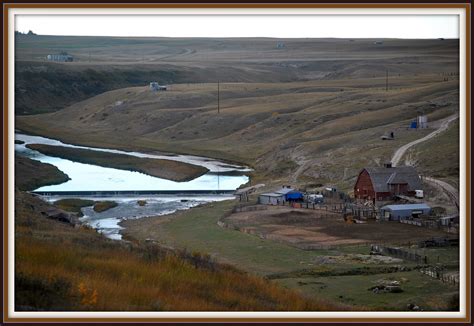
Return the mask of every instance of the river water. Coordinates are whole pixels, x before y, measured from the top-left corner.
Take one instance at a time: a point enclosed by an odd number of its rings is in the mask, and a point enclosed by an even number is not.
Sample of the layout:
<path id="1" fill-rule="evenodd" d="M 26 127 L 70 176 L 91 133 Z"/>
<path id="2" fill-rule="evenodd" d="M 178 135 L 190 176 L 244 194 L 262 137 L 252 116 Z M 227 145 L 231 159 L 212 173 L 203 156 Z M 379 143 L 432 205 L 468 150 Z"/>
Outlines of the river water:
<path id="1" fill-rule="evenodd" d="M 180 155 L 174 156 L 157 155 L 106 149 L 102 149 L 65 144 L 56 140 L 42 137 L 20 134 L 16 134 L 15 139 L 25 142 L 24 144 L 15 144 L 16 153 L 42 162 L 54 165 L 69 176 L 71 180 L 58 185 L 44 186 L 35 190 L 44 192 L 67 191 L 138 191 L 181 190 L 204 190 L 208 191 L 223 190 L 235 190 L 241 185 L 248 182 L 248 176 L 244 175 L 230 176 L 217 174 L 232 171 L 249 172 L 250 168 L 227 164 L 211 159 L 201 157 Z M 211 172 L 193 180 L 185 182 L 177 182 L 151 176 L 138 172 L 122 170 L 81 163 L 42 154 L 26 147 L 27 144 L 42 144 L 72 147 L 101 151 L 105 151 L 142 157 L 165 159 L 180 161 L 206 167 Z"/>
<path id="2" fill-rule="evenodd" d="M 50 192 L 52 196 L 42 196 L 45 200 L 52 202 L 66 197 L 54 194 L 54 192 L 69 191 L 160 191 L 164 190 L 187 191 L 201 190 L 200 191 L 233 190 L 248 182 L 248 175 L 219 175 L 219 173 L 236 171 L 245 172 L 251 171 L 249 168 L 230 164 L 202 157 L 183 155 L 161 155 L 77 146 L 63 143 L 54 139 L 17 133 L 14 139 L 23 141 L 24 144 L 15 144 L 16 155 L 22 155 L 46 163 L 52 164 L 68 175 L 71 180 L 61 184 L 45 186 L 35 189 L 35 191 Z M 233 199 L 232 195 L 157 195 L 127 196 L 121 195 L 108 197 L 74 196 L 74 198 L 101 200 L 112 200 L 117 202 L 118 206 L 101 213 L 94 212 L 91 207 L 83 208 L 84 217 L 80 220 L 91 226 L 108 237 L 114 239 L 121 239 L 119 222 L 125 219 L 149 216 L 159 216 L 172 213 L 178 210 L 187 209 L 209 202 Z M 151 176 L 141 173 L 75 162 L 70 160 L 49 156 L 27 148 L 26 144 L 43 144 L 72 147 L 131 155 L 141 157 L 175 160 L 202 166 L 208 168 L 210 172 L 193 180 L 185 182 L 176 182 Z M 148 205 L 142 206 L 137 205 L 137 200 L 146 200 Z"/>

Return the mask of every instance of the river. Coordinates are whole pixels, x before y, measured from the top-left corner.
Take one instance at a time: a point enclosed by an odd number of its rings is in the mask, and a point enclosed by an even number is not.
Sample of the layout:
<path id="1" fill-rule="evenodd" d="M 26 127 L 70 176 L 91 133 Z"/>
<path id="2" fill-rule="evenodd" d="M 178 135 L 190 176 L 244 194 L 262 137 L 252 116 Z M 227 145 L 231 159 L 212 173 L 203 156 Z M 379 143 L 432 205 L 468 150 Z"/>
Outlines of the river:
<path id="1" fill-rule="evenodd" d="M 219 173 L 238 171 L 242 173 L 252 171 L 247 167 L 234 165 L 203 157 L 184 155 L 162 155 L 78 146 L 63 143 L 53 139 L 16 133 L 15 139 L 25 142 L 21 144 L 15 144 L 16 155 L 22 155 L 41 162 L 52 164 L 68 175 L 71 180 L 61 184 L 44 186 L 34 190 L 40 192 L 49 192 L 49 196 L 42 197 L 51 203 L 64 197 L 59 194 L 64 191 L 195 191 L 210 191 L 234 190 L 248 182 L 248 175 L 219 175 Z M 232 195 L 201 194 L 197 195 L 124 195 L 104 197 L 95 197 L 80 195 L 73 198 L 101 200 L 113 200 L 117 202 L 118 206 L 102 213 L 95 212 L 90 208 L 83 208 L 84 217 L 80 220 L 93 227 L 108 237 L 114 239 L 121 239 L 119 222 L 123 219 L 165 215 L 183 209 L 187 209 L 202 204 L 214 201 L 234 199 Z M 80 163 L 60 158 L 49 156 L 27 148 L 26 144 L 43 144 L 72 147 L 131 155 L 141 157 L 174 160 L 207 167 L 210 172 L 193 180 L 185 182 L 177 182 L 163 179 L 136 172 L 103 167 L 95 165 Z M 137 204 L 138 199 L 147 201 L 147 205 L 141 206 Z"/>

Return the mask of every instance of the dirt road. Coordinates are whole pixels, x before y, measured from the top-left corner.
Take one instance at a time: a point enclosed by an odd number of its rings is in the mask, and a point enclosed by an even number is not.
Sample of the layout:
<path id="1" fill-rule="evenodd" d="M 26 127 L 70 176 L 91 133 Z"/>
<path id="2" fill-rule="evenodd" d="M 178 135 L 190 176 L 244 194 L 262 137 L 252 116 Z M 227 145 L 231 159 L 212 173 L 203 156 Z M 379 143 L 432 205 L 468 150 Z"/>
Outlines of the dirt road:
<path id="1" fill-rule="evenodd" d="M 459 210 L 459 193 L 457 189 L 451 185 L 443 181 L 430 177 L 424 177 L 424 180 L 427 181 L 432 184 L 438 188 L 442 188 L 443 191 L 446 192 L 455 204 L 457 209 Z"/>
<path id="2" fill-rule="evenodd" d="M 440 127 L 431 133 L 424 137 L 411 142 L 402 146 L 396 150 L 391 160 L 393 166 L 397 166 L 401 159 L 409 148 L 434 137 L 447 129 L 450 123 L 455 120 L 459 117 L 458 113 L 450 116 L 442 120 Z"/>
<path id="3" fill-rule="evenodd" d="M 458 113 L 450 116 L 441 121 L 440 127 L 431 133 L 424 137 L 411 142 L 402 146 L 396 150 L 392 158 L 392 165 L 395 166 L 397 165 L 408 149 L 415 145 L 425 141 L 434 137 L 447 129 L 450 123 L 455 120 L 459 117 Z M 425 177 L 424 179 L 443 191 L 450 197 L 458 210 L 459 210 L 459 194 L 458 190 L 451 185 L 443 181 L 430 177 Z"/>

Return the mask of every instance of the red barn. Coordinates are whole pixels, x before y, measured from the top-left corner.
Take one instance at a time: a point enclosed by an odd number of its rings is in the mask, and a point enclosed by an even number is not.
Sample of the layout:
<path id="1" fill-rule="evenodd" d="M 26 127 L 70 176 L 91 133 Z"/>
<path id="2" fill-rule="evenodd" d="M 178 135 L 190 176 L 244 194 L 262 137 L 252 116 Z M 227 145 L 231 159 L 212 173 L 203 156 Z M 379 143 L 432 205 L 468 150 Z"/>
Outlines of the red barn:
<path id="1" fill-rule="evenodd" d="M 420 178 L 415 169 L 409 166 L 393 167 L 389 164 L 386 164 L 385 167 L 377 167 L 365 168 L 360 172 L 354 188 L 354 195 L 356 199 L 360 199 L 378 201 L 383 201 L 391 199 L 394 195 L 402 195 L 415 196 L 415 190 L 421 190 L 422 186 Z"/>

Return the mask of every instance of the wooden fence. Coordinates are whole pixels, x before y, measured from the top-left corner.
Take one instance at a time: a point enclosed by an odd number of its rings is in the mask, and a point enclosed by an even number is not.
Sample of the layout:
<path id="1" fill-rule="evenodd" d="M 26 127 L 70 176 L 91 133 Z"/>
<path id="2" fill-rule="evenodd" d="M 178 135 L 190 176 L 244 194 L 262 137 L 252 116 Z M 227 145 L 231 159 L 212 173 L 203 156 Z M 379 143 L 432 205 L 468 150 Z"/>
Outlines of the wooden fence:
<path id="1" fill-rule="evenodd" d="M 391 247 L 387 247 L 379 245 L 372 245 L 371 247 L 371 251 L 374 252 L 384 255 L 387 255 L 397 257 L 406 260 L 410 260 L 416 262 L 420 264 L 427 264 L 428 262 L 427 256 L 422 256 L 412 252 L 399 248 Z"/>
<path id="2" fill-rule="evenodd" d="M 415 218 L 411 219 L 400 219 L 400 223 L 405 224 L 434 229 L 436 229 L 449 233 L 453 234 L 457 234 L 459 231 L 458 227 L 454 226 L 448 226 L 442 225 L 438 222 L 440 221 L 430 220 L 426 220 Z"/>
<path id="3" fill-rule="evenodd" d="M 443 269 L 436 266 L 431 266 L 424 268 L 420 269 L 420 272 L 429 276 L 437 279 L 447 284 L 454 285 L 454 286 L 459 285 L 459 275 L 457 274 L 450 274 L 446 273 Z"/>

